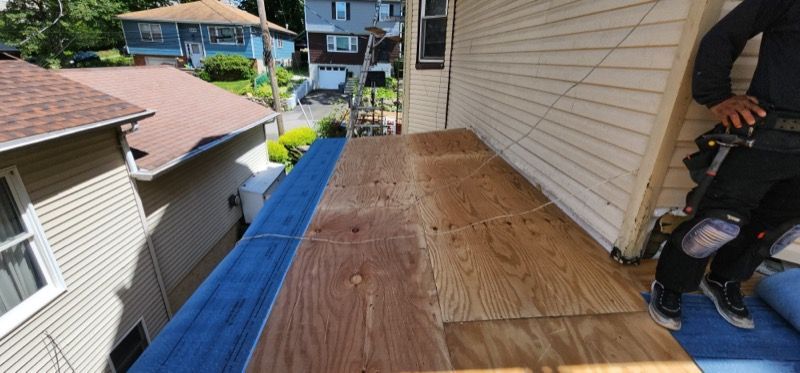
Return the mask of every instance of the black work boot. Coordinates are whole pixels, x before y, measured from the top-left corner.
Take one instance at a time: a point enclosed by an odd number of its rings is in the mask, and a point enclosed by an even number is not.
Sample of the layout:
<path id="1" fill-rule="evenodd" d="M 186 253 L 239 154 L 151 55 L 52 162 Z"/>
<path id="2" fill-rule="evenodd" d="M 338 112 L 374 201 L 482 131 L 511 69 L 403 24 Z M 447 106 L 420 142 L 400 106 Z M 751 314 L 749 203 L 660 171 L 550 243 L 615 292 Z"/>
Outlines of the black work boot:
<path id="1" fill-rule="evenodd" d="M 660 325 L 668 329 L 676 331 L 681 329 L 682 324 L 681 317 L 681 299 L 682 293 L 667 289 L 658 281 L 654 281 L 651 286 L 651 295 L 648 309 L 653 320 Z"/>
<path id="2" fill-rule="evenodd" d="M 700 285 L 702 292 L 713 301 L 719 314 L 727 321 L 738 328 L 749 329 L 754 329 L 754 321 L 744 302 L 740 287 L 740 282 L 736 281 L 726 281 L 716 278 L 708 273 L 703 279 Z"/>

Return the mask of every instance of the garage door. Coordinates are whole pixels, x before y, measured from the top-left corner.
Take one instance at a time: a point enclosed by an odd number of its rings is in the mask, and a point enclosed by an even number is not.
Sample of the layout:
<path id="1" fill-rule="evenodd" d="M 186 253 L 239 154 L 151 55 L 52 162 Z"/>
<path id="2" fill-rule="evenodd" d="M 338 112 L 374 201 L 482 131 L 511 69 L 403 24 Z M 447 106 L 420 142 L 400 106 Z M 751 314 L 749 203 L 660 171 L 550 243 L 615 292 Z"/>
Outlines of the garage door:
<path id="1" fill-rule="evenodd" d="M 319 66 L 319 89 L 330 89 L 334 90 L 338 89 L 340 84 L 345 82 L 347 73 L 346 68 L 342 67 L 324 66 Z"/>

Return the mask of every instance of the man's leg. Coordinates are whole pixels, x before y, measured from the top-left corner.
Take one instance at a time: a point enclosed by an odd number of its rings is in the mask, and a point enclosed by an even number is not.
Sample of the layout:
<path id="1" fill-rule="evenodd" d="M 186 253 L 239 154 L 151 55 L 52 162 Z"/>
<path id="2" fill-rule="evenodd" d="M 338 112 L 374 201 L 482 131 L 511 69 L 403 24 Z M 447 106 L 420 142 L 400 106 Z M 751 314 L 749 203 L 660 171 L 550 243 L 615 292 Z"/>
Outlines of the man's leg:
<path id="1" fill-rule="evenodd" d="M 741 236 L 721 249 L 712 261 L 711 270 L 712 275 L 716 278 L 728 281 L 744 281 L 750 278 L 761 263 L 766 259 L 777 254 L 794 241 L 800 237 L 800 176 L 777 184 L 767 193 L 758 209 L 753 212 L 752 223 L 743 229 Z"/>
<path id="2" fill-rule="evenodd" d="M 701 202 L 694 218 L 682 224 L 672 233 L 661 254 L 656 273 L 656 280 L 653 284 L 650 312 L 656 322 L 668 328 L 675 329 L 680 327 L 680 293 L 696 290 L 702 278 L 709 259 L 715 252 L 738 236 L 742 227 L 749 220 L 751 211 L 757 208 L 762 198 L 786 171 L 772 166 L 770 162 L 775 154 L 758 150 L 737 148 L 732 150 Z"/>

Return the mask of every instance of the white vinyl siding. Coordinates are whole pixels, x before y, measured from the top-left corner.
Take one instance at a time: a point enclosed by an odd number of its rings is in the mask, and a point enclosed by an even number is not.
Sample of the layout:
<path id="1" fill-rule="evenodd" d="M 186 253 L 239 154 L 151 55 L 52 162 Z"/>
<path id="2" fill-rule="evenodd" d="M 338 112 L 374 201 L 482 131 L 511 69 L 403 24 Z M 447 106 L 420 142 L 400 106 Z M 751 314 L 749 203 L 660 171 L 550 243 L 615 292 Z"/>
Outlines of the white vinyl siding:
<path id="1" fill-rule="evenodd" d="M 670 165 L 659 196 L 657 206 L 663 209 L 680 209 L 684 206 L 686 194 L 695 185 L 690 178 L 687 170 L 682 161 L 684 157 L 698 150 L 693 140 L 716 125 L 716 121 L 706 107 L 692 102 L 686 114 L 685 120 L 678 137 L 678 141 L 670 161 Z M 735 93 L 743 94 L 748 88 L 757 64 L 761 40 L 761 36 L 759 35 L 748 42 L 743 52 L 735 64 L 732 73 L 732 82 Z M 777 256 L 800 264 L 800 244 L 796 243 Z M 742 2 L 735 0 L 727 0 L 723 7 L 721 18 Z"/>
<path id="2" fill-rule="evenodd" d="M 420 10 L 418 1 L 408 1 L 406 5 L 406 21 L 410 22 L 405 29 L 405 74 L 404 118 L 408 118 L 408 126 L 403 130 L 411 133 L 445 129 L 447 102 L 449 67 L 445 62 L 443 69 L 416 69 L 415 65 L 417 61 L 419 32 L 420 28 L 419 18 Z M 446 32 L 445 56 L 449 56 L 451 32 Z M 448 9 L 447 14 L 452 15 L 455 1 L 448 1 Z M 453 17 L 447 17 L 447 30 L 452 30 L 453 24 Z"/>
<path id="3" fill-rule="evenodd" d="M 208 252 L 242 216 L 241 207 L 228 207 L 228 196 L 238 194 L 238 187 L 254 173 L 266 168 L 267 158 L 263 129 L 258 126 L 150 181 L 137 183 L 147 217 L 152 239 L 167 289 L 171 291 L 197 264 Z"/>
<path id="4" fill-rule="evenodd" d="M 147 42 L 163 42 L 163 36 L 160 24 L 140 23 L 139 22 L 138 26 L 140 33 L 141 40 Z"/>
<path id="5" fill-rule="evenodd" d="M 379 20 L 382 21 L 388 20 L 392 15 L 391 12 L 391 5 L 389 4 L 381 4 L 380 9 L 379 16 Z"/>
<path id="6" fill-rule="evenodd" d="M 326 39 L 327 39 L 327 52 L 350 53 L 358 53 L 358 37 L 350 36 L 328 35 Z"/>
<path id="7" fill-rule="evenodd" d="M 501 4 L 475 1 L 459 1 L 454 28 L 452 59 L 451 81 L 447 127 L 470 127 L 496 149 L 503 149 L 527 133 L 532 132 L 504 153 L 504 157 L 541 188 L 607 248 L 617 239 L 635 180 L 633 173 L 639 167 L 646 150 L 690 4 L 690 0 L 661 1 L 630 37 L 581 83 L 560 100 L 539 124 L 532 128 L 561 94 L 589 73 L 649 10 L 654 2 L 641 0 L 606 0 L 602 1 L 542 1 L 534 4 L 511 2 Z M 413 129 L 431 129 L 431 120 L 419 113 L 420 108 L 435 107 L 438 118 L 440 90 L 446 90 L 447 77 L 439 81 L 424 71 L 412 70 L 411 91 L 416 81 L 426 81 L 432 88 L 412 92 L 409 125 Z"/>
<path id="8" fill-rule="evenodd" d="M 117 339 L 142 317 L 153 335 L 157 335 L 168 320 L 155 275 L 154 268 L 147 250 L 144 227 L 136 206 L 134 189 L 126 168 L 115 129 L 101 129 L 0 154 L 0 167 L 16 165 L 62 274 L 68 290 L 6 336 L 0 339 L 0 372 L 52 372 L 66 369 L 66 361 L 78 372 L 95 372 L 107 369 L 107 357 Z M 58 364 L 53 356 L 54 348 L 59 351 Z"/>

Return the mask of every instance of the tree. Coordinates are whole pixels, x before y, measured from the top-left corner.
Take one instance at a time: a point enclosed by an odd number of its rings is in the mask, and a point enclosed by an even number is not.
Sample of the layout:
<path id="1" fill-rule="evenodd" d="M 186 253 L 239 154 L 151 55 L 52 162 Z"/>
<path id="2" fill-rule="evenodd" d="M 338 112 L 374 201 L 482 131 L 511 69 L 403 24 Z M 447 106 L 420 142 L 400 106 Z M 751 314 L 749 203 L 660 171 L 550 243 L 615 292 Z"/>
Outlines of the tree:
<path id="1" fill-rule="evenodd" d="M 0 40 L 17 47 L 22 53 L 23 57 L 46 67 L 57 67 L 69 52 L 84 50 L 96 50 L 123 46 L 124 40 L 116 15 L 125 12 L 152 8 L 171 4 L 171 0 L 60 0 L 10 0 L 4 10 L 0 12 Z"/>
<path id="2" fill-rule="evenodd" d="M 265 5 L 267 9 L 267 19 L 271 22 L 283 26 L 288 25 L 289 29 L 298 33 L 305 30 L 304 21 L 304 0 L 265 0 Z M 256 0 L 240 0 L 238 7 L 241 9 L 258 16 Z"/>

